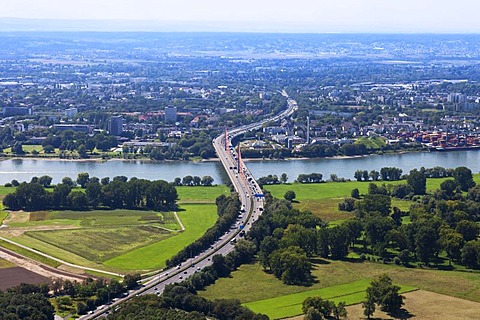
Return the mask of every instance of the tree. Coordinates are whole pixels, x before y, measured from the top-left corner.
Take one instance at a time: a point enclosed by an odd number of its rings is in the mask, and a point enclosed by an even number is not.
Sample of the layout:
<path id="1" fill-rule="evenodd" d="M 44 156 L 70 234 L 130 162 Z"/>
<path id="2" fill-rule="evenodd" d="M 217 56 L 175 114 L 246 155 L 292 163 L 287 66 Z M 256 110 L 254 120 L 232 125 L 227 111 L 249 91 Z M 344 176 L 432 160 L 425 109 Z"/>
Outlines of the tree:
<path id="1" fill-rule="evenodd" d="M 77 175 L 77 177 L 76 182 L 82 187 L 80 188 L 85 188 L 86 185 L 89 181 L 89 174 L 85 172 L 82 172 Z"/>
<path id="2" fill-rule="evenodd" d="M 450 261 L 454 259 L 459 259 L 461 255 L 461 250 L 465 243 L 464 238 L 461 234 L 456 232 L 452 229 L 448 228 L 442 228 L 440 231 L 440 237 L 439 242 L 442 249 L 446 252 L 448 257 L 449 257 Z"/>
<path id="3" fill-rule="evenodd" d="M 49 187 L 52 181 L 52 177 L 45 175 L 43 176 L 42 176 L 38 179 L 38 183 L 40 183 L 44 188 Z"/>
<path id="4" fill-rule="evenodd" d="M 355 199 L 359 199 L 360 197 L 360 193 L 358 188 L 354 188 L 351 192 L 351 197 Z"/>
<path id="5" fill-rule="evenodd" d="M 288 177 L 286 173 L 282 173 L 280 177 L 280 182 L 284 184 L 288 181 Z"/>
<path id="6" fill-rule="evenodd" d="M 412 189 L 414 194 L 419 195 L 424 195 L 426 192 L 426 178 L 425 174 L 421 172 L 416 169 L 412 170 L 411 170 L 407 178 L 407 183 Z"/>
<path id="7" fill-rule="evenodd" d="M 321 313 L 316 309 L 312 307 L 310 307 L 305 314 L 304 319 L 305 320 L 320 320 L 324 319 Z"/>
<path id="8" fill-rule="evenodd" d="M 367 294 L 367 300 L 362 303 L 362 306 L 364 310 L 364 314 L 367 318 L 369 320 L 374 313 L 376 308 L 375 307 L 375 302 L 374 298 L 370 295 Z"/>
<path id="9" fill-rule="evenodd" d="M 15 142 L 15 143 L 12 147 L 12 153 L 19 155 L 22 155 L 26 152 L 23 150 L 23 146 L 21 142 Z"/>
<path id="10" fill-rule="evenodd" d="M 86 194 L 88 202 L 88 204 L 94 208 L 98 207 L 102 199 L 102 187 L 100 183 L 91 181 L 90 182 L 86 184 L 85 194 Z"/>
<path id="11" fill-rule="evenodd" d="M 141 275 L 138 273 L 134 273 L 136 274 L 128 274 L 124 276 L 124 278 L 123 282 L 126 288 L 128 289 L 132 289 L 138 286 L 138 281 L 142 280 L 141 279 Z"/>
<path id="12" fill-rule="evenodd" d="M 419 259 L 424 263 L 428 265 L 431 259 L 437 254 L 439 250 L 438 239 L 438 232 L 431 226 L 425 225 L 420 227 L 415 236 L 415 240 L 416 252 Z"/>
<path id="13" fill-rule="evenodd" d="M 363 174 L 363 170 L 356 170 L 354 174 L 354 178 L 358 181 L 362 181 Z"/>
<path id="14" fill-rule="evenodd" d="M 364 305 L 364 313 L 368 318 L 371 310 L 375 308 L 371 306 L 372 303 L 376 303 L 380 305 L 382 310 L 391 313 L 395 313 L 399 311 L 403 305 L 403 301 L 404 297 L 399 294 L 400 287 L 393 285 L 391 278 L 387 274 L 382 274 L 377 278 L 372 281 L 367 289 L 367 301 Z"/>
<path id="15" fill-rule="evenodd" d="M 470 241 L 465 244 L 461 251 L 461 260 L 462 264 L 470 268 L 475 269 L 476 269 L 480 267 L 480 241 L 476 240 L 478 241 Z"/>
<path id="16" fill-rule="evenodd" d="M 183 176 L 182 183 L 185 186 L 191 186 L 193 183 L 193 177 L 189 175 L 188 175 L 184 177 Z"/>
<path id="17" fill-rule="evenodd" d="M 284 198 L 289 201 L 292 202 L 296 197 L 296 195 L 294 191 L 290 190 L 289 190 L 284 194 Z"/>
<path id="18" fill-rule="evenodd" d="M 214 179 L 210 176 L 203 176 L 201 180 L 201 184 L 204 186 L 212 186 L 212 185 L 214 181 Z M 176 180 L 177 179 L 177 177 L 176 179 L 175 179 L 177 184 L 180 181 Z"/>
<path id="19" fill-rule="evenodd" d="M 471 170 L 466 167 L 459 167 L 453 170 L 453 176 L 456 182 L 459 186 L 462 191 L 468 191 L 470 188 L 475 186 L 475 182 L 474 182 Z"/>
<path id="20" fill-rule="evenodd" d="M 373 181 L 378 181 L 380 177 L 380 173 L 378 171 L 374 170 L 372 170 L 369 174 L 369 175 Z"/>
<path id="21" fill-rule="evenodd" d="M 87 150 L 86 146 L 82 144 L 83 145 L 80 145 L 77 149 L 77 151 L 80 157 L 82 158 L 86 158 L 88 157 L 87 154 Z"/>
<path id="22" fill-rule="evenodd" d="M 74 210 L 85 210 L 88 206 L 88 202 L 87 197 L 85 193 L 80 191 L 74 191 L 70 192 L 67 198 L 67 202 L 68 206 Z"/>
<path id="23" fill-rule="evenodd" d="M 51 145 L 47 145 L 43 147 L 44 153 L 49 154 L 53 153 L 55 152 L 55 148 Z"/>
<path id="24" fill-rule="evenodd" d="M 62 183 L 66 185 L 67 185 L 72 188 L 76 186 L 76 183 L 69 177 L 65 177 L 62 179 Z"/>
<path id="25" fill-rule="evenodd" d="M 307 313 L 310 308 L 314 308 L 315 309 L 324 317 L 329 317 L 332 313 L 335 307 L 335 303 L 331 301 L 327 300 L 323 300 L 322 298 L 317 296 L 318 297 L 309 297 L 304 300 L 302 304 L 302 312 Z"/>
<path id="26" fill-rule="evenodd" d="M 298 247 L 293 246 L 291 247 L 283 248 L 275 251 L 271 254 L 270 259 L 271 270 L 276 277 L 281 279 L 286 284 L 304 284 L 310 280 L 311 265 L 304 251 Z"/>
<path id="27" fill-rule="evenodd" d="M 455 231 L 462 235 L 464 239 L 466 242 L 474 240 L 477 238 L 480 232 L 480 226 L 475 222 L 467 220 L 461 220 L 457 225 Z"/>

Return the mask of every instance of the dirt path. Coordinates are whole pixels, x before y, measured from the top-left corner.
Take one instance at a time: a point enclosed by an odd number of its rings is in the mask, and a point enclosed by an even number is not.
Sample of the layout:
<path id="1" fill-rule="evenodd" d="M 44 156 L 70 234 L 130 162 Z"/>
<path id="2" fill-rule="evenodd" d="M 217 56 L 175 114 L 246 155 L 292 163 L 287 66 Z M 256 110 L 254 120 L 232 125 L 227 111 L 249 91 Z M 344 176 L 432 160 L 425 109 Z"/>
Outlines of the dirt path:
<path id="1" fill-rule="evenodd" d="M 67 279 L 72 281 L 75 280 L 80 281 L 84 280 L 87 276 L 73 274 L 68 272 L 62 271 L 40 263 L 29 259 L 7 249 L 0 248 L 0 258 L 11 262 L 18 266 L 48 278 L 58 278 Z"/>
<path id="2" fill-rule="evenodd" d="M 6 238 L 0 236 L 0 239 L 7 242 L 15 245 L 26 250 L 33 252 L 37 254 L 55 261 L 67 266 L 79 269 L 88 271 L 92 271 L 100 273 L 107 274 L 115 276 L 123 277 L 123 275 L 118 273 L 115 273 L 98 269 L 93 268 L 85 267 L 67 262 L 52 256 L 31 248 L 15 242 Z"/>
<path id="3" fill-rule="evenodd" d="M 178 212 L 174 212 L 174 215 L 179 224 L 181 228 L 181 231 L 185 231 L 185 228 L 177 213 Z"/>

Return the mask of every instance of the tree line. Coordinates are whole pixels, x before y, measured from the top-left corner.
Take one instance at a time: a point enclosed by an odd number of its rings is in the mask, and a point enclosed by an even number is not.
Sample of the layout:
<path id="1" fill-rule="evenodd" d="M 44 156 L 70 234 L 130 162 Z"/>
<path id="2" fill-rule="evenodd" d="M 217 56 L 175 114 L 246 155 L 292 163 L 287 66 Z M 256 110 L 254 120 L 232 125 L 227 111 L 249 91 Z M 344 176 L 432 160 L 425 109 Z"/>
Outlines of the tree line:
<path id="1" fill-rule="evenodd" d="M 79 173 L 76 183 L 69 177 L 62 179 L 62 183 L 55 185 L 52 192 L 47 191 L 47 186 L 42 178 L 34 179 L 29 183 L 25 182 L 18 185 L 13 193 L 7 194 L 3 200 L 3 204 L 10 210 L 19 210 L 34 211 L 50 209 L 62 209 L 83 210 L 101 208 L 120 209 L 118 208 L 133 209 L 160 210 L 174 206 L 178 196 L 175 186 L 171 183 L 161 180 L 152 181 L 144 179 L 133 178 L 129 179 L 123 176 L 114 177 L 112 181 L 108 178 L 99 179 L 95 177 L 90 178 L 88 173 Z M 83 190 L 73 190 L 77 182 Z"/>
<path id="2" fill-rule="evenodd" d="M 235 222 L 240 212 L 241 203 L 238 198 L 238 194 L 233 194 L 229 196 L 222 195 L 216 198 L 217 211 L 218 217 L 214 225 L 210 228 L 198 239 L 194 242 L 188 245 L 174 256 L 166 261 L 166 267 L 172 267 L 179 264 L 184 261 L 197 255 L 208 248 L 229 230 Z"/>

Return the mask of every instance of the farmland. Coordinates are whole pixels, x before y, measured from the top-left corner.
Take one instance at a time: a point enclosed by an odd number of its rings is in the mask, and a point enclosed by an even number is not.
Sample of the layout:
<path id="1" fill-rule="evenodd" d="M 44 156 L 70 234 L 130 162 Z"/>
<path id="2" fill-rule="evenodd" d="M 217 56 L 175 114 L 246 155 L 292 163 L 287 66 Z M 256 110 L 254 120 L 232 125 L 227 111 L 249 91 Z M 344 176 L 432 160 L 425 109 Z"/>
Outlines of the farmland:
<path id="1" fill-rule="evenodd" d="M 9 215 L 2 211 L 0 217 L 9 227 L 0 230 L 0 235 L 63 260 L 80 265 L 123 272 L 138 270 L 148 270 L 165 267 L 165 261 L 187 245 L 200 237 L 207 229 L 213 225 L 217 217 L 215 202 L 216 197 L 230 191 L 224 186 L 212 187 L 178 187 L 180 207 L 177 214 L 186 229 L 182 230 L 173 212 L 161 212 L 134 210 L 50 211 L 28 212 L 14 212 Z M 9 249 L 21 250 L 9 244 Z M 26 253 L 31 257 L 38 258 L 35 254 Z"/>

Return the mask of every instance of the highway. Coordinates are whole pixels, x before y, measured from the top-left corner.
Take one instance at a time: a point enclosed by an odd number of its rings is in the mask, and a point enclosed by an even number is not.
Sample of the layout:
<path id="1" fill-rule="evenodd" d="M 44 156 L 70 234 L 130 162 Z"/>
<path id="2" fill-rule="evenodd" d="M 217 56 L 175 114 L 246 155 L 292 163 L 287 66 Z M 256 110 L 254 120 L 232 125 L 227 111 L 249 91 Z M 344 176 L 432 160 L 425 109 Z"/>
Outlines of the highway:
<path id="1" fill-rule="evenodd" d="M 207 250 L 179 265 L 144 279 L 141 288 L 129 292 L 128 296 L 114 300 L 108 305 L 98 307 L 93 313 L 83 316 L 79 319 L 92 319 L 104 317 L 122 303 L 134 296 L 146 294 L 154 294 L 161 295 L 166 285 L 182 281 L 198 271 L 211 264 L 212 255 L 220 254 L 225 255 L 234 249 L 235 242 L 245 233 L 249 231 L 253 223 L 261 215 L 264 205 L 264 197 L 258 184 L 230 142 L 234 137 L 249 131 L 261 128 L 263 124 L 273 121 L 277 121 L 289 116 L 298 108 L 295 101 L 289 98 L 286 92 L 282 90 L 282 95 L 287 98 L 288 106 L 282 113 L 252 124 L 241 126 L 219 136 L 212 141 L 214 148 L 238 195 L 241 202 L 241 211 L 237 220 L 228 233 L 221 237 Z M 242 224 L 243 229 L 239 229 Z"/>

